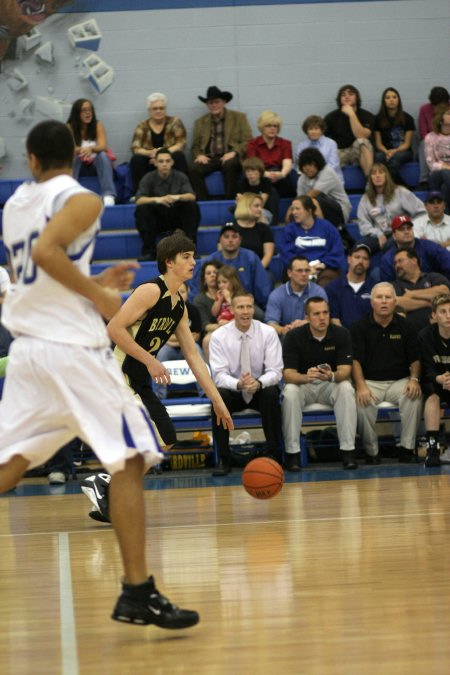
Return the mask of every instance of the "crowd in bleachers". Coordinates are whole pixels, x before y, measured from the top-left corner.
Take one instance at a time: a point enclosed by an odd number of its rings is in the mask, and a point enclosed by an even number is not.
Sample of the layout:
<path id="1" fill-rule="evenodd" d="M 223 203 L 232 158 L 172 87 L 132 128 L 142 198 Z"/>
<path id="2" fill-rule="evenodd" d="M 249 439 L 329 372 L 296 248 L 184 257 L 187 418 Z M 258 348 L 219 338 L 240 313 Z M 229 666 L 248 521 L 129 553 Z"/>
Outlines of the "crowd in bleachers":
<path id="1" fill-rule="evenodd" d="M 223 178 L 223 197 L 230 201 L 228 222 L 222 222 L 216 248 L 197 264 L 190 286 L 191 316 L 198 312 L 192 326 L 208 362 L 211 338 L 217 329 L 234 321 L 233 298 L 247 291 L 253 294 L 255 318 L 272 326 L 283 342 L 292 331 L 311 323 L 305 308 L 311 298 L 322 299 L 329 308 L 330 324 L 347 329 L 373 311 L 372 295 L 378 281 L 393 281 L 395 316 L 401 314 L 416 333 L 429 325 L 434 297 L 450 292 L 450 112 L 450 96 L 444 87 L 434 87 L 419 113 L 417 137 L 414 118 L 403 109 L 400 93 L 392 86 L 384 90 L 377 114 L 364 110 L 358 89 L 348 83 L 337 91 L 336 109 L 323 116 L 310 114 L 301 126 L 307 138 L 292 149 L 292 143 L 281 136 L 282 119 L 275 111 L 263 111 L 256 122 L 260 135 L 254 137 L 245 113 L 226 108 L 233 94 L 211 85 L 202 100 L 209 111 L 194 123 L 190 162 L 185 155 L 187 132 L 180 118 L 167 114 L 167 96 L 157 92 L 147 98 L 149 117 L 138 123 L 133 136 L 129 168 L 136 226 L 142 241 L 141 262 L 155 261 L 157 239 L 179 228 L 195 241 L 201 220 L 201 203 L 216 197 L 208 191 L 208 176 L 220 171 Z M 89 99 L 75 101 L 68 122 L 76 143 L 75 177 L 97 173 L 105 206 L 114 206 L 118 194 L 113 178 L 113 154 L 109 151 L 106 133 Z M 348 227 L 354 205 L 344 179 L 347 167 L 359 166 L 367 185 L 357 204 L 357 227 Z M 419 196 L 405 183 L 402 166 L 418 156 L 420 168 Z M 176 343 L 168 346 L 166 359 L 180 356 Z M 282 260 L 281 274 L 273 274 L 274 253 Z M 353 469 L 355 463 L 345 458 L 344 467 Z M 285 211 L 285 225 L 278 225 Z M 275 244 L 274 232 L 281 228 Z M 373 446 L 367 456 L 374 457 Z"/>
<path id="2" fill-rule="evenodd" d="M 313 199 L 315 219 L 328 221 L 337 229 L 346 252 L 352 247 L 354 229 L 348 227 L 354 205 L 347 194 L 343 170 L 355 165 L 361 168 L 367 180 L 365 192 L 358 201 L 356 239 L 366 242 L 373 254 L 384 253 L 393 246 L 391 223 L 395 215 L 407 215 L 415 219 L 425 216 L 430 227 L 421 230 L 422 236 L 443 241 L 440 225 L 446 225 L 445 215 L 440 223 L 429 223 L 423 200 L 408 188 L 401 168 L 418 154 L 420 175 L 419 194 L 423 198 L 426 189 L 441 194 L 448 212 L 450 200 L 447 184 L 450 173 L 447 162 L 450 115 L 448 90 L 438 86 L 432 88 L 428 103 L 421 106 L 418 119 L 419 136 L 412 115 L 404 111 L 400 93 L 390 86 L 382 93 L 379 111 L 375 114 L 363 109 L 360 93 L 354 85 L 346 84 L 339 88 L 336 99 L 337 108 L 325 115 L 309 115 L 301 127 L 308 138 L 298 144 L 294 154 L 291 142 L 281 136 L 282 118 L 271 110 L 263 111 L 256 122 L 260 135 L 254 137 L 245 113 L 229 109 L 226 105 L 233 99 L 233 94 L 214 85 L 207 88 L 206 95 L 197 97 L 207 105 L 208 112 L 195 121 L 189 162 L 185 156 L 187 133 L 182 120 L 167 113 L 167 97 L 161 93 L 152 93 L 147 100 L 149 116 L 138 123 L 133 136 L 130 166 L 136 212 L 136 226 L 142 238 L 142 261 L 154 260 L 156 236 L 181 226 L 194 239 L 202 217 L 192 202 L 210 200 L 207 177 L 220 171 L 223 176 L 223 198 L 237 202 L 238 213 L 234 221 L 243 237 L 243 247 L 256 251 L 266 270 L 270 264 L 273 240 L 267 225 L 277 225 L 280 219 L 280 201 L 305 196 Z M 75 129 L 74 117 L 76 108 L 82 138 L 79 153 L 94 149 L 95 161 L 107 152 L 106 137 L 91 102 L 81 99 L 73 105 L 70 126 Z M 262 212 L 257 201 L 247 207 L 255 212 L 241 216 L 240 198 L 249 199 L 248 193 L 257 194 L 262 202 Z M 279 239 L 278 248 L 286 270 L 289 254 L 288 227 Z M 113 197 L 105 187 L 101 172 L 101 187 L 108 204 Z M 340 261 L 337 266 L 325 265 L 329 269 L 342 270 L 342 252 L 335 252 Z M 304 253 L 308 254 L 313 232 L 303 242 Z M 171 158 L 157 159 L 161 149 L 169 150 Z M 297 222 L 290 207 L 286 214 L 286 222 Z M 330 281 L 334 274 L 322 274 L 322 285 Z M 379 256 L 372 260 L 373 274 L 380 263 Z M 165 173 L 160 171 L 163 161 L 172 165 Z M 86 139 L 99 136 L 97 146 Z M 315 240 L 323 238 L 323 229 Z M 335 245 L 327 240 L 326 247 Z M 77 171 L 81 162 L 77 157 Z"/>

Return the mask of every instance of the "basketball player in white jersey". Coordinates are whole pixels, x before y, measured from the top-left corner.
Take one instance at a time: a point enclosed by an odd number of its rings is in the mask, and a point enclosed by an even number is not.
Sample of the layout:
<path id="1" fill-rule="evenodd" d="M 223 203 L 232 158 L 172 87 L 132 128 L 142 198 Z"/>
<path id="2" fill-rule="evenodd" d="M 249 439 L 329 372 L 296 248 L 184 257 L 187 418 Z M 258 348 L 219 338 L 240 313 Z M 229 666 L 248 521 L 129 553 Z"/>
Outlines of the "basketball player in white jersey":
<path id="1" fill-rule="evenodd" d="M 0 492 L 11 490 L 27 471 L 43 463 L 74 436 L 78 436 L 94 449 L 99 459 L 112 476 L 110 486 L 110 517 L 117 536 L 124 567 L 123 588 L 111 617 L 115 620 L 138 624 L 154 624 L 166 628 L 183 628 L 196 624 L 199 619 L 197 612 L 176 607 L 157 591 L 152 577 L 148 578 L 145 557 L 145 518 L 142 477 L 146 469 L 160 461 L 161 456 L 145 409 L 135 401 L 111 352 L 104 319 L 110 319 L 121 306 L 120 291 L 129 286 L 133 277 L 132 265 L 120 265 L 94 277 L 89 277 L 89 266 L 102 207 L 99 197 L 81 187 L 71 176 L 74 148 L 72 134 L 64 124 L 51 120 L 40 123 L 32 129 L 27 138 L 28 165 L 36 181 L 23 184 L 8 201 L 3 211 L 3 235 L 12 273 L 13 284 L 4 301 L 2 321 L 16 338 L 11 347 L 7 375 L 0 408 Z"/>

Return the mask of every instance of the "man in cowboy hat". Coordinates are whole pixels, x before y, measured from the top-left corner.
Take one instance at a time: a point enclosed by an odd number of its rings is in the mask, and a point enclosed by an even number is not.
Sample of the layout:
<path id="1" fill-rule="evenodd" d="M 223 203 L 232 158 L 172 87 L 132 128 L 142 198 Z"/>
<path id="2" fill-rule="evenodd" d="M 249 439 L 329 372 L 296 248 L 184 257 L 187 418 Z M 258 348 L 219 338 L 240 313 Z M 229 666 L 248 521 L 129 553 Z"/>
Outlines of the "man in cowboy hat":
<path id="1" fill-rule="evenodd" d="M 253 136 L 246 114 L 227 109 L 226 104 L 234 97 L 229 91 L 222 91 L 216 86 L 209 86 L 205 97 L 198 96 L 199 100 L 207 104 L 208 113 L 195 121 L 191 151 L 193 163 L 190 169 L 190 177 L 198 200 L 207 200 L 209 197 L 204 178 L 215 171 L 221 170 L 224 180 L 226 199 L 235 199 L 237 191 L 237 184 L 241 169 L 240 161 L 244 156 L 247 141 Z"/>

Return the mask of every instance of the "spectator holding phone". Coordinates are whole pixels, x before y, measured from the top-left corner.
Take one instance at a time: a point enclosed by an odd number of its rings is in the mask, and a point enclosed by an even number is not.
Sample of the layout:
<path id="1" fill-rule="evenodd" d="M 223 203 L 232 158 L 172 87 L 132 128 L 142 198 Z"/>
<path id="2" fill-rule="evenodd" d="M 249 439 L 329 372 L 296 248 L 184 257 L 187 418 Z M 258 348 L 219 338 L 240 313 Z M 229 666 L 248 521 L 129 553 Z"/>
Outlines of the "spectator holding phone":
<path id="1" fill-rule="evenodd" d="M 286 456 L 286 469 L 290 471 L 300 471 L 300 432 L 302 424 L 302 411 L 308 404 L 321 403 L 333 406 L 344 469 L 356 469 L 355 451 L 356 417 L 355 393 L 350 380 L 352 365 L 352 348 L 350 334 L 347 329 L 330 323 L 330 315 L 328 303 L 321 297 L 311 297 L 305 304 L 305 314 L 309 323 L 286 333 L 283 344 L 284 377 L 285 383 L 282 404 L 283 432 Z"/>

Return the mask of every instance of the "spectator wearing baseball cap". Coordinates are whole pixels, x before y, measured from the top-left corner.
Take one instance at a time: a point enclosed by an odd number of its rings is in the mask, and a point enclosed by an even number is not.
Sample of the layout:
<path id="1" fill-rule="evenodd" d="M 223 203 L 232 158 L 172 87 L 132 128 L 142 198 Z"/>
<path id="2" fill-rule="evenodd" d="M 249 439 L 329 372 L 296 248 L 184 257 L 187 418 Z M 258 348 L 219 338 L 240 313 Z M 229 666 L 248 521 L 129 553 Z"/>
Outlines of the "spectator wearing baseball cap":
<path id="1" fill-rule="evenodd" d="M 439 191 L 432 191 L 428 193 L 425 202 L 425 206 L 427 213 L 414 219 L 414 233 L 417 238 L 432 240 L 450 251 L 450 216 L 445 214 L 445 200 L 443 194 Z"/>
<path id="2" fill-rule="evenodd" d="M 326 287 L 326 290 L 329 300 L 331 322 L 349 328 L 356 321 L 362 318 L 371 311 L 370 294 L 375 282 L 372 278 L 368 276 L 371 262 L 371 251 L 368 245 L 360 242 L 354 245 L 347 257 L 348 269 L 347 273 L 329 283 Z"/>
<path id="3" fill-rule="evenodd" d="M 224 234 L 229 231 L 235 232 L 239 234 L 239 231 L 235 224 L 230 222 L 223 225 L 219 233 L 219 241 L 223 234 Z"/>
<path id="4" fill-rule="evenodd" d="M 413 222 L 410 216 L 406 215 L 397 215 L 392 219 L 391 223 L 391 227 L 392 233 L 399 229 L 406 227 L 413 227 Z"/>
<path id="5" fill-rule="evenodd" d="M 421 272 L 436 272 L 442 274 L 450 280 L 450 251 L 436 243 L 432 241 L 415 237 L 413 226 L 413 222 L 410 216 L 404 215 L 398 215 L 393 218 L 391 225 L 393 245 L 385 252 L 381 259 L 380 270 L 380 276 L 383 281 L 392 281 L 396 278 L 394 264 L 394 259 L 396 251 L 401 248 L 409 248 L 414 249 L 419 257 Z"/>
<path id="6" fill-rule="evenodd" d="M 227 223 L 220 230 L 218 243 L 220 250 L 215 251 L 203 260 L 203 264 L 215 259 L 223 265 L 230 265 L 236 268 L 241 282 L 245 290 L 253 294 L 256 303 L 255 308 L 255 317 L 264 320 L 264 310 L 272 286 L 269 276 L 256 253 L 241 246 L 242 240 L 239 230 L 233 223 Z M 190 297 L 195 297 L 199 289 L 199 279 L 201 266 L 197 266 L 190 284 Z"/>

